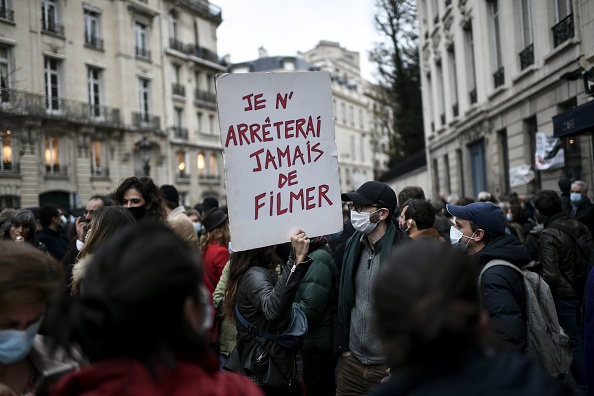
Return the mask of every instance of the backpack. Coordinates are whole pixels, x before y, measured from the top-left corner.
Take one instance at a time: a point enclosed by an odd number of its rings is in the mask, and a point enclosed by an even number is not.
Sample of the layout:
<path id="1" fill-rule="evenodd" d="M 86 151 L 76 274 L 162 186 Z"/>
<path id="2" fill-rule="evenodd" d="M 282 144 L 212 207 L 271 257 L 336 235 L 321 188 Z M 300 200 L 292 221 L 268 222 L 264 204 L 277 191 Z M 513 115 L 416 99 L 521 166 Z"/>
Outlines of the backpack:
<path id="1" fill-rule="evenodd" d="M 493 266 L 502 265 L 513 269 L 522 274 L 526 300 L 526 314 L 527 348 L 529 355 L 538 360 L 546 371 L 551 375 L 555 377 L 569 373 L 572 357 L 572 350 L 570 340 L 559 324 L 556 310 L 550 288 L 540 275 L 525 268 L 521 269 L 504 260 L 491 260 L 481 271 L 478 282 L 480 288 L 482 277 L 485 272 Z"/>
<path id="2" fill-rule="evenodd" d="M 594 247 L 594 242 L 586 227 L 578 223 L 580 225 L 575 228 L 570 228 L 557 223 L 551 223 L 548 228 L 559 230 L 571 237 L 574 241 L 576 245 L 577 260 L 574 265 L 575 282 L 571 282 L 566 274 L 560 269 L 561 275 L 571 284 L 577 295 L 582 301 L 582 306 L 584 306 L 585 298 L 585 287 L 592 265 L 590 261 Z"/>

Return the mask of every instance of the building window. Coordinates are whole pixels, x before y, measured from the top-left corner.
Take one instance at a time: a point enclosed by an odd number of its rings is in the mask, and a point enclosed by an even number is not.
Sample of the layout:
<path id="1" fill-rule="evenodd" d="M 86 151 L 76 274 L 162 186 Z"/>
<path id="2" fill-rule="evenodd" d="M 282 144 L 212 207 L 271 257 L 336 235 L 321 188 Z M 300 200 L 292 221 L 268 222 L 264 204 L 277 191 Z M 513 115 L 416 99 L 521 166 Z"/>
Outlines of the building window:
<path id="1" fill-rule="evenodd" d="M 88 99 L 90 107 L 90 113 L 91 117 L 101 117 L 102 115 L 101 107 L 102 101 L 101 97 L 102 93 L 101 83 L 100 78 L 101 70 L 93 67 L 88 67 Z"/>
<path id="2" fill-rule="evenodd" d="M 11 137 L 11 130 L 2 131 L 0 137 L 0 172 L 12 171 L 14 168 L 13 146 L 12 145 L 13 141 Z"/>
<path id="3" fill-rule="evenodd" d="M 214 134 L 215 132 L 215 126 L 214 115 L 210 114 L 208 115 L 209 125 L 209 131 L 208 129 L 209 134 Z"/>
<path id="4" fill-rule="evenodd" d="M 433 160 L 433 180 L 434 192 L 434 196 L 439 196 L 440 190 L 440 185 L 438 163 L 438 161 L 435 157 Z"/>
<path id="5" fill-rule="evenodd" d="M 364 136 L 360 136 L 360 152 L 361 162 L 364 162 L 365 160 L 365 140 Z"/>
<path id="6" fill-rule="evenodd" d="M 139 78 L 138 81 L 139 108 L 140 115 L 142 121 L 147 122 L 149 117 L 150 107 L 150 92 L 149 79 Z"/>
<path id="7" fill-rule="evenodd" d="M 175 40 L 178 40 L 179 36 L 178 35 L 178 23 L 177 14 L 175 11 L 171 11 L 169 15 L 169 37 Z"/>
<path id="8" fill-rule="evenodd" d="M 183 96 L 185 96 L 185 87 L 182 83 L 181 66 L 179 65 L 174 64 L 173 67 L 173 77 L 174 81 L 172 85 L 172 91 L 174 95 Z"/>
<path id="9" fill-rule="evenodd" d="M 347 121 L 346 106 L 344 102 L 341 103 L 341 104 L 342 121 L 345 125 Z"/>
<path id="10" fill-rule="evenodd" d="M 60 35 L 64 35 L 64 26 L 58 23 L 58 8 L 54 0 L 42 0 L 42 30 Z"/>
<path id="11" fill-rule="evenodd" d="M 46 174 L 55 174 L 64 173 L 65 169 L 60 163 L 59 139 L 58 136 L 50 134 L 45 136 L 45 158 Z"/>
<path id="12" fill-rule="evenodd" d="M 150 59 L 151 55 L 149 50 L 148 33 L 148 27 L 140 22 L 136 22 L 135 27 L 136 52 L 136 56 Z"/>
<path id="13" fill-rule="evenodd" d="M 45 57 L 44 63 L 45 65 L 45 82 L 46 104 L 46 109 L 50 111 L 60 111 L 60 84 L 59 61 L 53 58 Z"/>
<path id="14" fill-rule="evenodd" d="M 364 124 L 363 113 L 362 109 L 359 109 L 358 114 L 359 112 L 359 116 L 360 128 L 362 129 L 364 128 Z"/>
<path id="15" fill-rule="evenodd" d="M 508 194 L 511 192 L 510 181 L 509 151 L 508 142 L 507 129 L 502 130 L 498 131 L 498 148 L 500 152 L 499 159 L 501 163 L 503 172 L 503 180 L 502 185 L 504 189 L 503 193 Z"/>
<path id="16" fill-rule="evenodd" d="M 534 53 L 533 38 L 532 25 L 531 4 L 531 0 L 520 0 L 520 24 L 522 35 L 522 50 L 519 54 L 521 71 L 534 63 Z"/>
<path id="17" fill-rule="evenodd" d="M 456 152 L 458 170 L 459 186 L 459 193 L 461 197 L 465 197 L 465 187 L 464 183 L 465 177 L 463 162 L 463 154 L 462 149 L 457 149 Z"/>
<path id="18" fill-rule="evenodd" d="M 217 157 L 214 153 L 209 156 L 209 175 L 213 178 L 218 178 L 219 174 L 218 167 L 218 162 Z"/>
<path id="19" fill-rule="evenodd" d="M 427 93 L 428 91 L 427 100 L 427 107 L 431 128 L 431 130 L 432 134 L 435 130 L 434 117 L 434 106 L 433 102 L 434 98 L 433 92 L 432 79 L 430 74 L 427 74 L 426 78 L 427 84 Z"/>
<path id="20" fill-rule="evenodd" d="M 445 109 L 445 101 L 444 84 L 444 80 L 443 69 L 441 63 L 436 65 L 437 74 L 438 104 L 438 109 L 440 116 L 440 126 L 444 126 L 446 122 Z"/>
<path id="21" fill-rule="evenodd" d="M 451 190 L 451 180 L 450 169 L 449 158 L 448 154 L 445 154 L 444 157 L 445 177 L 445 181 L 446 193 L 450 194 Z"/>
<path id="22" fill-rule="evenodd" d="M 205 158 L 204 154 L 200 153 L 197 156 L 197 165 L 199 178 L 204 178 L 206 174 L 206 169 Z"/>
<path id="23" fill-rule="evenodd" d="M 97 48 L 103 48 L 103 40 L 100 33 L 100 16 L 98 13 L 85 9 L 84 12 L 85 38 L 85 43 L 90 46 Z"/>
<path id="24" fill-rule="evenodd" d="M 187 133 L 187 129 L 183 127 L 184 123 L 183 122 L 183 109 L 181 108 L 176 108 L 178 107 L 174 108 L 174 136 L 177 138 L 186 139 L 188 138 Z"/>
<path id="25" fill-rule="evenodd" d="M 354 108 L 351 104 L 349 107 L 349 116 L 351 125 L 353 126 L 355 125 L 354 114 Z"/>
<path id="26" fill-rule="evenodd" d="M 450 71 L 451 75 L 450 82 L 451 83 L 450 92 L 452 104 L 452 113 L 454 118 L 458 116 L 459 112 L 458 105 L 458 93 L 457 70 L 455 49 L 453 46 L 448 50 L 448 58 Z"/>
<path id="27" fill-rule="evenodd" d="M 4 20 L 14 21 L 14 12 L 11 8 L 10 0 L 0 0 L 0 19 L 6 19 Z"/>
<path id="28" fill-rule="evenodd" d="M 107 163 L 107 146 L 104 141 L 95 140 L 91 142 L 90 154 L 91 158 L 91 172 L 92 176 L 99 177 L 108 177 L 109 175 Z"/>
<path id="29" fill-rule="evenodd" d="M 9 101 L 9 94 L 8 90 L 10 87 L 10 79 L 9 81 L 10 74 L 9 51 L 8 47 L 0 45 L 0 103 Z"/>
<path id="30" fill-rule="evenodd" d="M 494 81 L 494 87 L 496 88 L 504 84 L 504 69 L 502 57 L 501 43 L 500 24 L 500 11 L 498 5 L 498 0 L 492 0 L 490 4 L 491 8 L 492 21 L 493 35 L 494 55 L 495 65 L 495 72 L 493 73 Z"/>
<path id="31" fill-rule="evenodd" d="M 476 70 L 474 45 L 474 41 L 472 29 L 472 24 L 469 24 L 465 30 L 464 39 L 465 37 L 465 44 L 467 79 L 467 86 L 470 88 L 469 93 L 469 99 L 471 105 L 477 102 L 476 75 Z"/>
<path id="32" fill-rule="evenodd" d="M 210 73 L 207 73 L 206 76 L 207 91 L 213 93 L 215 92 L 214 75 Z"/>
<path id="33" fill-rule="evenodd" d="M 350 138 L 351 152 L 351 156 L 353 161 L 357 160 L 356 159 L 356 151 L 355 136 L 351 136 Z"/>
<path id="34" fill-rule="evenodd" d="M 180 152 L 177 153 L 177 168 L 178 176 L 181 177 L 185 177 L 189 176 L 187 173 L 187 165 L 186 167 L 187 162 L 186 157 L 186 153 L 180 151 Z"/>
<path id="35" fill-rule="evenodd" d="M 572 10 L 572 0 L 555 0 L 555 25 L 552 27 L 554 43 L 554 47 L 556 47 L 570 38 L 574 37 L 574 28 Z"/>
<path id="36" fill-rule="evenodd" d="M 203 127 L 203 113 L 201 112 L 197 112 L 197 129 L 199 133 L 200 133 L 204 132 Z"/>

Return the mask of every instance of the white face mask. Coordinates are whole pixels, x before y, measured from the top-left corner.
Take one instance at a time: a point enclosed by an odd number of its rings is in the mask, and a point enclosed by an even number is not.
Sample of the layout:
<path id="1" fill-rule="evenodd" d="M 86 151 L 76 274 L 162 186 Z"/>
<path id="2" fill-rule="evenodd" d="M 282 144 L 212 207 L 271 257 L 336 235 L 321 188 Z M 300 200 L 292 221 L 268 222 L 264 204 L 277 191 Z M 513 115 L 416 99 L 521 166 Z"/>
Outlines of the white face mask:
<path id="1" fill-rule="evenodd" d="M 506 216 L 507 220 L 511 222 L 512 220 L 513 222 L 513 215 L 511 213 L 507 213 Z"/>
<path id="2" fill-rule="evenodd" d="M 471 237 L 469 237 L 465 235 L 459 230 L 453 226 L 450 229 L 450 241 L 453 246 L 457 249 L 465 253 L 471 240 L 475 238 L 474 237 L 475 233 L 473 233 Z M 460 241 L 462 237 L 468 238 L 468 241 L 465 243 L 461 243 Z"/>
<path id="3" fill-rule="evenodd" d="M 363 234 L 367 235 L 373 231 L 377 225 L 377 223 L 370 223 L 370 215 L 382 209 L 375 210 L 377 211 L 369 213 L 364 212 L 360 213 L 356 211 L 351 211 L 351 222 L 356 231 L 362 232 Z"/>

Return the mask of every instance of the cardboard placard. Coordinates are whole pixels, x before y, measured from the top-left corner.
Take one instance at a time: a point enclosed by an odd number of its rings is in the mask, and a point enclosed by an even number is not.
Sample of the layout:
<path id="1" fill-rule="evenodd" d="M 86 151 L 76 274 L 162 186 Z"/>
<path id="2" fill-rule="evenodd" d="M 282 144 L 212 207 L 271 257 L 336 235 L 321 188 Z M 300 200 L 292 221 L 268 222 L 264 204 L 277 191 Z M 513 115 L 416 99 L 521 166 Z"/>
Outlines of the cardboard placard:
<path id="1" fill-rule="evenodd" d="M 287 242 L 298 227 L 311 237 L 338 232 L 342 227 L 342 214 L 330 76 L 328 72 L 280 72 L 266 73 L 225 74 L 217 77 L 216 83 L 219 118 L 224 158 L 228 208 L 232 247 L 235 252 Z"/>

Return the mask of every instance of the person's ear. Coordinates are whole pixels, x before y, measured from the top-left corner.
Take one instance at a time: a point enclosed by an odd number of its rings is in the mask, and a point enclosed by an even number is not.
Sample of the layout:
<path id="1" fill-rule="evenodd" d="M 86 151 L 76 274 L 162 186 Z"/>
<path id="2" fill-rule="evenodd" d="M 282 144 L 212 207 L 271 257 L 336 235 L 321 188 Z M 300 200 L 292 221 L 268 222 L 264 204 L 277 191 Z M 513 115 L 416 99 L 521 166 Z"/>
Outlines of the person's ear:
<path id="1" fill-rule="evenodd" d="M 485 233 L 483 229 L 479 229 L 473 234 L 475 234 L 473 238 L 472 239 L 477 242 L 482 241 L 485 235 Z"/>
<path id="2" fill-rule="evenodd" d="M 203 305 L 198 303 L 196 299 L 190 296 L 188 296 L 184 302 L 184 307 L 183 311 L 185 320 L 194 331 L 199 332 L 203 332 L 203 327 L 205 311 Z"/>
<path id="3" fill-rule="evenodd" d="M 387 219 L 389 215 L 389 211 L 385 208 L 381 208 L 380 215 L 380 221 L 383 220 Z"/>

